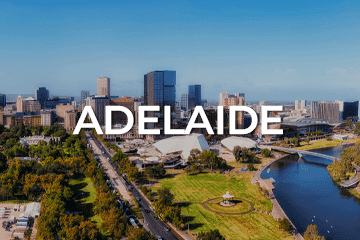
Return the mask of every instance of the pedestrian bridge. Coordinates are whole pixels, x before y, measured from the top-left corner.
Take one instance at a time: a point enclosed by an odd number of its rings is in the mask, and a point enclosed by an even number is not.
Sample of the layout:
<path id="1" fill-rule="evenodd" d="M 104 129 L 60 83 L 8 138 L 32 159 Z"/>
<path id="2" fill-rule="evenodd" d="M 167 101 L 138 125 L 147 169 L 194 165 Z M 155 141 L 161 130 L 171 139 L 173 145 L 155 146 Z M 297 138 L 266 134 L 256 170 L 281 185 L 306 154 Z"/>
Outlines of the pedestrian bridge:
<path id="1" fill-rule="evenodd" d="M 336 158 L 328 155 L 318 153 L 304 150 L 301 150 L 289 148 L 285 148 L 270 146 L 258 146 L 261 148 L 266 148 L 272 150 L 283 151 L 296 153 L 301 157 L 304 155 L 310 155 L 323 158 L 329 159 L 334 161 L 335 160 L 336 160 L 341 163 L 341 159 Z M 341 186 L 347 188 L 351 187 L 355 187 L 360 180 L 359 181 L 358 172 L 360 169 L 356 164 L 352 163 L 355 169 L 355 175 L 350 179 L 343 181 L 345 182 L 340 183 Z"/>
<path id="2" fill-rule="evenodd" d="M 260 146 L 260 148 L 267 148 L 271 150 L 284 151 L 298 153 L 298 154 L 301 158 L 304 155 L 310 155 L 314 156 L 328 159 L 333 160 L 337 159 L 336 160 L 340 161 L 340 160 L 334 157 L 327 155 L 314 152 L 303 150 L 294 149 L 290 148 L 286 148 L 270 146 Z"/>

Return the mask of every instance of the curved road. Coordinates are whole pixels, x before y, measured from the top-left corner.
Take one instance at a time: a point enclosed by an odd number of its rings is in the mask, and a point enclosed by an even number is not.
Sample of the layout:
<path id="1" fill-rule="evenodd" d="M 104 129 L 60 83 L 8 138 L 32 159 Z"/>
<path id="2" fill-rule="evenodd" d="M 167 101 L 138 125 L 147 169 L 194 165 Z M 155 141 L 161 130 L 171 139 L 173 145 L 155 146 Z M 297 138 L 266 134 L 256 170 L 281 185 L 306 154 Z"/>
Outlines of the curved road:
<path id="1" fill-rule="evenodd" d="M 98 155 L 106 173 L 114 179 L 115 183 L 115 188 L 120 192 L 124 199 L 128 200 L 129 197 L 132 203 L 134 202 L 127 191 L 131 191 L 134 198 L 138 197 L 142 206 L 140 209 L 143 215 L 144 219 L 144 228 L 151 232 L 153 235 L 162 237 L 162 239 L 169 240 L 176 240 L 180 239 L 176 237 L 172 231 L 166 231 L 164 228 L 168 226 L 163 222 L 154 218 L 154 214 L 150 209 L 150 207 L 148 203 L 139 192 L 135 185 L 130 182 L 126 182 L 118 173 L 116 165 L 106 159 L 111 159 L 112 155 L 111 155 L 106 147 L 91 133 L 86 132 L 86 134 L 91 143 L 90 143 L 92 150 L 93 148 L 94 153 L 98 153 Z M 150 210 L 150 212 L 146 214 L 145 209 Z"/>

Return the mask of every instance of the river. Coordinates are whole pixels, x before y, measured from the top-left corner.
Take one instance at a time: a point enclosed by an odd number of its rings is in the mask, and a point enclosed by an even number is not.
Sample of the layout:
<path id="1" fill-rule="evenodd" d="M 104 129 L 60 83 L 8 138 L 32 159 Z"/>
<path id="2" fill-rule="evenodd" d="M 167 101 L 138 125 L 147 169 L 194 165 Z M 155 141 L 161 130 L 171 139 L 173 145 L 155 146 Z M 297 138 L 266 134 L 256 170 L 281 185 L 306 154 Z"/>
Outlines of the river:
<path id="1" fill-rule="evenodd" d="M 282 208 L 297 228 L 299 232 L 303 234 L 306 230 L 308 224 L 317 224 L 320 235 L 325 236 L 327 240 L 336 239 L 360 239 L 360 203 L 355 201 L 353 197 L 349 197 L 334 184 L 325 166 L 331 163 L 331 160 L 307 155 L 301 159 L 297 158 L 292 160 L 291 157 L 275 162 L 269 166 L 270 172 L 266 168 L 260 176 L 264 179 L 271 177 L 275 179 L 275 187 L 274 194 Z M 340 153 L 344 146 L 338 146 L 330 149 L 322 150 L 316 152 L 336 157 L 339 157 Z"/>

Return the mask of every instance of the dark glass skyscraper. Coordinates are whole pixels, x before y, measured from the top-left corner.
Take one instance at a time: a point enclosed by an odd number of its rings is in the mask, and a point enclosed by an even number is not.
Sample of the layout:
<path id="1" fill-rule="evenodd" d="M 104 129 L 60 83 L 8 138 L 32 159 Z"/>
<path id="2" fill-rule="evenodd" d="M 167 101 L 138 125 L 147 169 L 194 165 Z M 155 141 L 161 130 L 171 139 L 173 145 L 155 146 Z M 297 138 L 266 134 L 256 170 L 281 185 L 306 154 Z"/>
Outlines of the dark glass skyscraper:
<path id="1" fill-rule="evenodd" d="M 165 70 L 163 71 L 155 71 L 148 73 L 144 75 L 144 105 L 157 105 L 162 106 L 166 105 L 175 106 L 176 90 L 175 92 L 176 80 L 176 71 Z"/>
<path id="2" fill-rule="evenodd" d="M 4 94 L 0 94 L 0 106 L 5 107 L 6 105 L 6 95 Z"/>
<path id="3" fill-rule="evenodd" d="M 201 85 L 189 85 L 188 88 L 188 108 L 190 109 L 195 107 L 196 106 L 201 106 Z"/>
<path id="4" fill-rule="evenodd" d="M 44 108 L 45 101 L 49 99 L 49 90 L 46 89 L 46 87 L 40 87 L 39 89 L 35 90 L 35 100 L 39 101 L 41 105 L 42 108 Z"/>
<path id="5" fill-rule="evenodd" d="M 359 101 L 355 101 L 353 102 L 344 102 L 342 116 L 342 120 L 347 120 L 354 121 L 354 122 L 358 121 L 358 115 L 359 105 Z"/>

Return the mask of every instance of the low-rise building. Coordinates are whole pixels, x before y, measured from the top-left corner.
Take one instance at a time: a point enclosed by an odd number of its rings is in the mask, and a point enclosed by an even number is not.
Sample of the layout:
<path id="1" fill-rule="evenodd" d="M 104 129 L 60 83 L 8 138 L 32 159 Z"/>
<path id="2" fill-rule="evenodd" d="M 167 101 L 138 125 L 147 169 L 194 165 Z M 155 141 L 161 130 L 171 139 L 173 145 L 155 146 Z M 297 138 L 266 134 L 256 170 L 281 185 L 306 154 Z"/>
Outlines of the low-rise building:
<path id="1" fill-rule="evenodd" d="M 29 137 L 24 137 L 20 139 L 20 143 L 25 146 L 34 145 L 32 144 L 37 144 L 41 141 L 46 141 L 44 142 L 49 143 L 51 139 L 54 141 L 60 141 L 60 137 L 54 137 L 36 136 L 33 136 Z"/>

